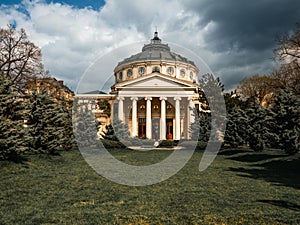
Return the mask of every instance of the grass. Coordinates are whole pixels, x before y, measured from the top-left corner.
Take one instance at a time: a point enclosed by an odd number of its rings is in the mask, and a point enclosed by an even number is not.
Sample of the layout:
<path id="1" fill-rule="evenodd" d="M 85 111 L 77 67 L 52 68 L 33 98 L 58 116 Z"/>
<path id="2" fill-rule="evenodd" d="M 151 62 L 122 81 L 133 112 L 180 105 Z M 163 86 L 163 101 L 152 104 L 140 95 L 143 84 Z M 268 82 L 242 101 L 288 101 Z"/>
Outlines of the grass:
<path id="1" fill-rule="evenodd" d="M 201 174 L 197 169 L 202 156 L 202 152 L 195 152 L 191 160 L 179 173 L 167 180 L 158 184 L 144 187 L 129 187 L 110 182 L 93 171 L 84 160 L 79 151 L 62 152 L 60 156 L 38 155 L 26 155 L 21 163 L 5 162 L 0 162 L 1 177 L 0 192 L 0 224 L 146 224 L 300 224 L 300 155 L 289 157 L 283 156 L 277 151 L 269 151 L 261 153 L 255 153 L 243 148 L 243 150 L 223 150 L 209 168 Z M 111 150 L 115 157 L 134 165 L 150 164 L 148 162 L 157 162 L 169 155 L 171 151 L 161 151 L 139 152 L 127 150 Z"/>

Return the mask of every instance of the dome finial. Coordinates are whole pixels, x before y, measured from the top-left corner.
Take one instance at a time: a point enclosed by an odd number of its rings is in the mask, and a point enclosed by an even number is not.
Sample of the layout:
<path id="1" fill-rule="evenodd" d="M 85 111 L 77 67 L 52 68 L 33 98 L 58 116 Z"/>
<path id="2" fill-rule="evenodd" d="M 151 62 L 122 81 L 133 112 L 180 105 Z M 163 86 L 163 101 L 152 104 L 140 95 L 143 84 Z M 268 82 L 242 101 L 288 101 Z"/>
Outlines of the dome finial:
<path id="1" fill-rule="evenodd" d="M 157 25 L 156 27 L 155 25 L 155 28 L 154 37 L 158 37 Z"/>
<path id="2" fill-rule="evenodd" d="M 154 33 L 154 36 L 152 40 L 152 42 L 157 43 L 155 42 L 159 42 L 160 44 L 161 40 L 158 36 L 157 25 Z"/>

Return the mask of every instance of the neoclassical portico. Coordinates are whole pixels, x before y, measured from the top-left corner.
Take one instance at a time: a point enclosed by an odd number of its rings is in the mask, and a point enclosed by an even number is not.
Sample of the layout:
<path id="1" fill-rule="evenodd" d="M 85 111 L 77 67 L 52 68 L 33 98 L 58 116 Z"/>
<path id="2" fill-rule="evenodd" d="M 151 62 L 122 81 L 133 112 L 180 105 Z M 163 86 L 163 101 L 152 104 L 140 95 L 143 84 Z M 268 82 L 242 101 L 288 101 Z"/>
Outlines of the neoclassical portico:
<path id="1" fill-rule="evenodd" d="M 177 140 L 189 138 L 189 127 L 193 119 L 193 111 L 194 105 L 193 100 L 196 98 L 195 93 L 195 85 L 186 82 L 173 79 L 159 73 L 153 73 L 149 75 L 141 77 L 137 79 L 125 82 L 114 86 L 118 92 L 118 95 L 115 101 L 115 108 L 117 113 L 118 119 L 128 124 L 132 138 L 138 136 L 157 140 L 172 139 Z"/>
<path id="2" fill-rule="evenodd" d="M 148 97 L 124 97 L 118 98 L 118 119 L 124 122 L 128 122 L 131 132 L 131 136 L 135 137 L 140 135 L 142 137 L 144 136 L 149 139 L 157 139 L 161 140 L 168 139 L 173 139 L 178 140 L 183 137 L 188 138 L 188 126 L 184 127 L 183 123 L 190 124 L 190 120 L 192 112 L 190 107 L 186 108 L 180 107 L 180 103 L 183 98 L 181 97 L 159 97 L 160 103 L 159 108 L 155 108 L 158 106 L 152 104 L 152 100 L 155 97 L 146 96 Z M 146 107 L 144 115 L 138 112 L 138 101 L 144 99 L 146 102 Z M 172 100 L 170 102 L 175 102 L 175 106 L 170 103 L 168 108 L 172 110 L 167 117 L 167 104 L 168 100 Z M 158 131 L 154 119 L 159 119 L 159 131 L 156 137 L 153 133 Z M 160 111 L 160 117 L 157 117 L 157 113 L 153 117 L 153 110 L 157 110 Z M 130 110 L 124 113 L 124 101 L 126 106 L 128 105 Z M 147 128 L 143 131 L 139 131 L 139 129 L 143 129 L 141 124 L 145 124 Z M 166 121 L 172 119 L 168 126 Z M 174 108 L 175 116 L 172 111 L 173 106 Z M 186 112 L 182 113 L 180 112 L 186 109 Z M 141 110 L 143 110 L 143 105 L 141 105 Z M 183 102 L 186 104 L 187 100 Z"/>

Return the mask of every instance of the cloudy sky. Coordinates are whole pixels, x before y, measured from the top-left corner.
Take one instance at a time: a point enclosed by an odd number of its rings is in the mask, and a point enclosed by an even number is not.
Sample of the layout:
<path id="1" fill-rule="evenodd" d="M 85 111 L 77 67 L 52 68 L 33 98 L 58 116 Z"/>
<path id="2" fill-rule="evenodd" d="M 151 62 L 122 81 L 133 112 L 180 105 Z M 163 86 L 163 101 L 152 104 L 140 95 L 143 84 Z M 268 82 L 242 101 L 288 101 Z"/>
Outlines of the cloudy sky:
<path id="1" fill-rule="evenodd" d="M 272 71 L 277 65 L 273 60 L 273 50 L 277 45 L 276 38 L 291 31 L 300 20 L 300 0 L 255 0 L 251 1 L 243 0 L 143 0 L 49 0 L 1 0 L 0 5 L 0 27 L 4 27 L 8 24 L 15 24 L 17 28 L 25 28 L 30 40 L 42 48 L 44 65 L 55 78 L 62 79 L 74 90 L 86 70 L 100 57 L 110 53 L 129 44 L 140 43 L 148 43 L 152 37 L 156 26 L 163 42 L 173 43 L 192 50 L 204 60 L 216 76 L 220 77 L 226 88 L 230 89 L 236 86 L 244 77 L 256 74 L 266 74 Z M 111 74 L 99 73 L 99 81 L 104 83 Z M 138 53 L 135 47 L 134 49 L 130 54 Z"/>

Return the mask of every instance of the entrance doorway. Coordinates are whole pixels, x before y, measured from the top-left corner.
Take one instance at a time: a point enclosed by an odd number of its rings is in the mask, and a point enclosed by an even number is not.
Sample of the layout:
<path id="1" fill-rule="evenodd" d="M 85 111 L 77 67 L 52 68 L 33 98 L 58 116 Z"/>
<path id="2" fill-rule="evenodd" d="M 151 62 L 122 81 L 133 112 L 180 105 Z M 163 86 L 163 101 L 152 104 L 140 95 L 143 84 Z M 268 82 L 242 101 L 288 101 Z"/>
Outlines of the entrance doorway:
<path id="1" fill-rule="evenodd" d="M 144 118 L 139 118 L 138 129 L 138 136 L 141 137 L 146 138 L 146 119 Z"/>
<path id="2" fill-rule="evenodd" d="M 156 140 L 157 141 L 159 139 L 160 135 L 160 118 L 153 118 L 152 121 L 152 139 Z"/>
<path id="3" fill-rule="evenodd" d="M 166 127 L 167 125 L 166 134 L 166 139 L 171 140 L 169 139 L 173 139 L 173 119 L 166 119 Z"/>

